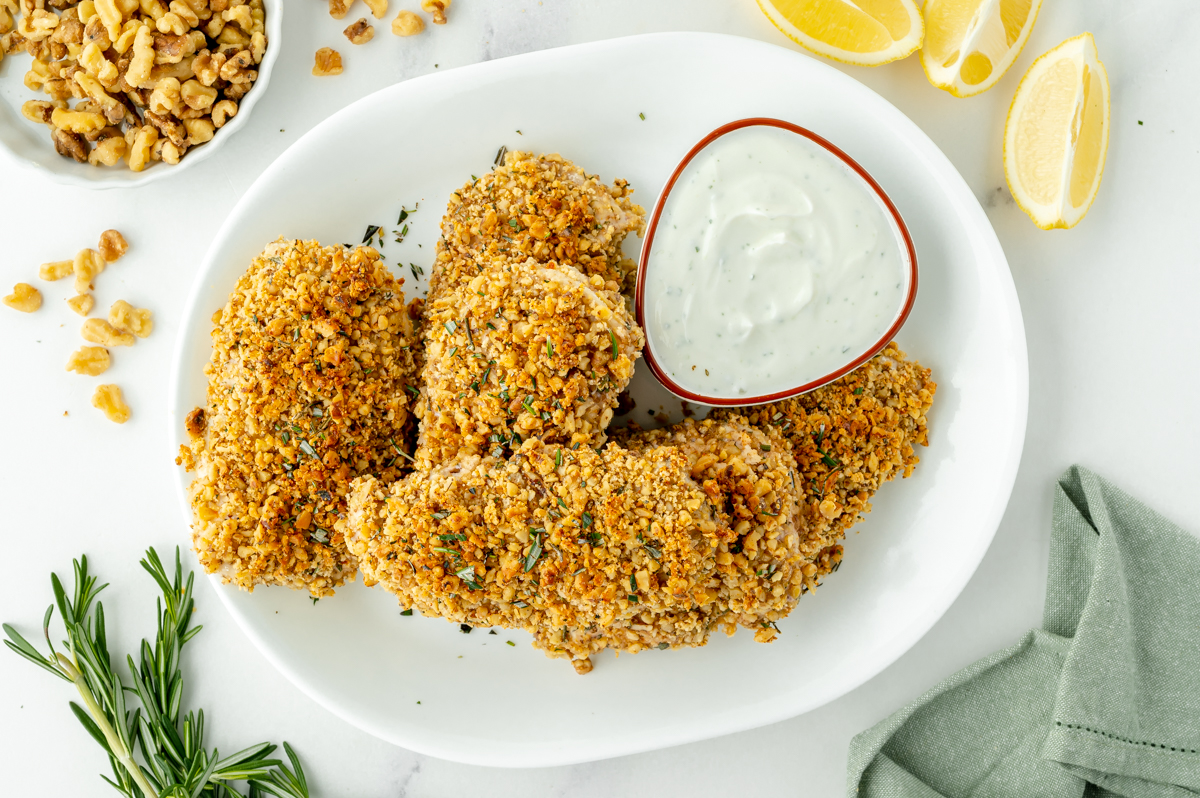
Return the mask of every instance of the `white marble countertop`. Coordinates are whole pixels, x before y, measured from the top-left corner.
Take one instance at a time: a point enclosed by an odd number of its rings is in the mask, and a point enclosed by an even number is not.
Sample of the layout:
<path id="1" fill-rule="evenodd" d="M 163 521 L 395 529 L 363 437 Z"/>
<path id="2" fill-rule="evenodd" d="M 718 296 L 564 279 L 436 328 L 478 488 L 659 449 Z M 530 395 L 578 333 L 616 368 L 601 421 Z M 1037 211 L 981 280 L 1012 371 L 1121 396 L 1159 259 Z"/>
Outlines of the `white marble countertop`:
<path id="1" fill-rule="evenodd" d="M 1008 644 L 1040 620 L 1053 481 L 1071 462 L 1083 462 L 1186 526 L 1198 530 L 1200 464 L 1189 448 L 1200 436 L 1195 355 L 1200 346 L 1197 212 L 1200 208 L 1200 112 L 1191 75 L 1200 18 L 1185 0 L 1050 0 L 1017 66 L 992 90 L 976 99 L 958 100 L 929 86 L 916 58 L 877 69 L 842 67 L 913 118 L 947 154 L 980 199 L 1006 251 L 1024 312 L 1031 372 L 1029 425 L 1022 464 L 1008 511 L 980 570 L 941 621 L 901 659 L 862 687 L 815 712 L 758 730 L 620 759 L 542 770 L 491 770 L 426 758 L 377 740 L 333 717 L 280 677 L 228 618 L 206 580 L 197 582 L 198 619 L 206 628 L 187 656 L 186 704 L 206 708 L 211 742 L 226 750 L 263 739 L 292 741 L 305 761 L 316 796 L 493 796 L 834 795 L 842 792 L 850 738 L 969 662 Z M 117 355 L 106 380 L 122 384 L 135 416 L 123 428 L 109 424 L 89 404 L 95 381 L 63 372 L 66 357 L 78 344 L 78 318 L 61 305 L 70 281 L 43 288 L 48 308 L 31 317 L 0 308 L 0 419 L 0 519 L 8 576 L 0 585 L 0 619 L 33 629 L 50 599 L 48 572 L 68 573 L 71 558 L 86 550 L 98 574 L 116 585 L 106 597 L 114 649 L 127 650 L 151 630 L 152 585 L 136 564 L 146 545 L 166 551 L 183 539 L 180 514 L 163 460 L 167 370 L 182 304 L 206 245 L 237 197 L 287 145 L 338 108 L 390 83 L 433 71 L 543 48 L 650 31 L 699 30 L 738 34 L 793 48 L 748 0 L 456 0 L 449 25 L 400 41 L 381 24 L 375 42 L 355 49 L 341 37 L 342 26 L 311 3 L 289 7 L 282 52 L 269 89 L 247 126 L 221 153 L 184 174 L 134 191 L 65 190 L 0 158 L 0 287 L 35 279 L 38 263 L 69 257 L 109 226 L 127 232 L 132 251 L 98 281 L 97 307 L 121 297 L 156 310 L 156 335 Z M 1041 232 L 1015 207 L 1002 177 L 1001 138 L 1006 111 L 1020 76 L 1035 56 L 1082 30 L 1092 30 L 1113 84 L 1112 134 L 1104 184 L 1089 217 L 1074 231 Z M 67 710 L 70 688 L 4 651 L 0 656 L 0 762 L 6 795 L 112 795 L 97 776 L 108 764 Z M 341 78 L 310 77 L 314 49 L 327 44 L 341 49 L 348 65 Z"/>

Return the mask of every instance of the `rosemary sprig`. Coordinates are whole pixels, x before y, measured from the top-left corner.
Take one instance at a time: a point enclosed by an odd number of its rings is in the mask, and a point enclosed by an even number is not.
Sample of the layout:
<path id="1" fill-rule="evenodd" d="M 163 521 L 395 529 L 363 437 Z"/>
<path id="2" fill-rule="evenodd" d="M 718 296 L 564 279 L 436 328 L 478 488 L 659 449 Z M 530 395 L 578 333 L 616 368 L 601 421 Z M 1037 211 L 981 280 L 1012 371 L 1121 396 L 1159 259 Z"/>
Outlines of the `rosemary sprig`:
<path id="1" fill-rule="evenodd" d="M 89 573 L 86 555 L 74 561 L 74 590 L 69 596 L 56 573 L 50 576 L 55 601 L 43 617 L 43 632 L 50 654 L 43 654 L 8 624 L 3 624 L 8 649 L 76 687 L 84 706 L 70 702 L 72 712 L 109 758 L 113 777 L 100 776 L 126 798 L 236 798 L 273 795 L 279 798 L 310 798 L 305 776 L 293 749 L 285 742 L 283 746 L 292 767 L 268 756 L 277 748 L 272 743 L 260 743 L 223 758 L 204 747 L 204 711 L 179 715 L 184 682 L 180 668 L 180 651 L 203 627 L 191 627 L 194 574 L 184 577 L 178 548 L 171 578 L 153 547 L 140 563 L 163 591 L 157 605 L 158 622 L 154 645 L 143 639 L 138 662 L 127 656 L 131 687 L 114 668 L 107 643 L 104 608 L 96 598 L 108 585 L 97 586 L 97 578 Z M 64 651 L 56 651 L 50 636 L 50 624 L 56 606 L 65 629 Z M 136 695 L 140 707 L 131 708 L 126 703 L 127 694 Z M 235 785 L 245 781 L 249 792 L 243 794 Z"/>

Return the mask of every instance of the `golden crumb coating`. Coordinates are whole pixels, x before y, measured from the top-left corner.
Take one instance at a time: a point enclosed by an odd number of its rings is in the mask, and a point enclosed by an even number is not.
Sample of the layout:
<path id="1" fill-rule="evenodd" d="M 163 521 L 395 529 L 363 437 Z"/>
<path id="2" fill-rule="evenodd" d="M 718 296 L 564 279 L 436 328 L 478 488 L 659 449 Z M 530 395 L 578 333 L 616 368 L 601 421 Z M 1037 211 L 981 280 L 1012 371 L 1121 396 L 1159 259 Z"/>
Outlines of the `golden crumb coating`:
<path id="1" fill-rule="evenodd" d="M 498 456 L 518 448 L 525 438 L 537 437 L 547 444 L 599 446 L 645 340 L 616 285 L 593 274 L 589 279 L 572 266 L 483 256 L 483 270 L 468 281 L 430 298 L 425 307 L 420 438 L 417 457 L 419 463 L 435 465 L 461 454 L 491 453 Z"/>
<path id="2" fill-rule="evenodd" d="M 688 460 L 690 473 L 717 509 L 721 529 L 729 531 L 716 558 L 722 575 L 715 599 L 725 609 L 722 620 L 755 629 L 759 642 L 774 640 L 777 631 L 772 624 L 789 613 L 802 593 L 817 586 L 817 567 L 811 563 L 823 550 L 822 541 L 799 521 L 801 493 L 789 442 L 774 427 L 755 428 L 744 418 L 733 413 L 699 421 L 689 419 L 670 427 L 644 431 L 631 426 L 613 435 L 617 442 L 637 452 L 656 446 L 675 446 Z"/>
<path id="3" fill-rule="evenodd" d="M 703 584 L 718 542 L 715 510 L 689 475 L 684 457 L 675 449 L 661 448 L 638 455 L 612 445 L 601 450 L 550 447 L 533 438 L 509 459 L 468 455 L 394 483 L 390 491 L 369 476 L 356 481 L 350 503 L 349 546 L 359 560 L 367 583 L 380 582 L 406 606 L 455 622 L 528 629 L 548 655 L 581 659 L 606 646 L 639 649 L 638 635 L 612 637 L 612 631 L 649 610 L 695 609 L 703 598 Z M 675 632 L 682 642 L 707 638 L 703 623 Z"/>
<path id="4" fill-rule="evenodd" d="M 804 525 L 826 541 L 827 555 L 817 563 L 821 574 L 835 567 L 842 557 L 837 541 L 871 509 L 870 499 L 883 483 L 899 475 L 910 476 L 918 461 L 914 445 L 928 445 L 928 416 L 937 386 L 931 379 L 931 370 L 910 359 L 893 342 L 861 368 L 830 384 L 794 399 L 735 411 L 717 411 L 716 418 L 739 412 L 760 428 L 777 430 L 789 439 L 802 483 Z"/>
<path id="5" fill-rule="evenodd" d="M 571 263 L 587 276 L 596 275 L 628 292 L 632 287 L 637 264 L 621 254 L 621 243 L 630 232 L 643 233 L 645 211 L 630 200 L 631 190 L 625 180 L 616 180 L 610 188 L 558 154 L 536 156 L 525 152 L 508 152 L 501 166 L 452 193 L 442 224 L 442 234 L 430 280 L 430 297 L 436 297 L 444 288 L 469 280 L 479 272 L 482 255 L 497 255 L 520 261 L 531 257 L 540 262 Z"/>
<path id="6" fill-rule="evenodd" d="M 639 440 L 634 450 L 612 443 L 600 450 L 554 446 L 527 439 L 510 459 L 467 454 L 430 470 L 417 471 L 387 488 L 368 476 L 356 481 L 350 502 L 348 541 L 368 583 L 382 583 L 403 605 L 455 622 L 526 629 L 549 656 L 569 658 L 581 673 L 591 669 L 590 655 L 606 648 L 635 652 L 645 649 L 703 645 L 714 626 L 732 634 L 737 623 L 754 629 L 758 640 L 774 639 L 773 623 L 788 613 L 805 587 L 791 461 L 786 441 L 737 422 L 700 422 L 695 448 Z"/>
<path id="7" fill-rule="evenodd" d="M 256 585 L 282 584 L 324 595 L 355 576 L 355 564 L 344 544 L 346 499 L 351 479 L 368 472 L 387 485 L 409 467 L 406 434 L 413 427 L 410 407 L 415 393 L 414 330 L 401 287 L 373 248 L 322 247 L 318 242 L 280 239 L 267 247 L 240 278 L 225 307 L 214 316 L 207 404 L 190 412 L 185 424 L 191 438 L 177 461 L 197 473 L 187 493 L 196 512 L 192 543 L 204 568 L 250 591 Z"/>

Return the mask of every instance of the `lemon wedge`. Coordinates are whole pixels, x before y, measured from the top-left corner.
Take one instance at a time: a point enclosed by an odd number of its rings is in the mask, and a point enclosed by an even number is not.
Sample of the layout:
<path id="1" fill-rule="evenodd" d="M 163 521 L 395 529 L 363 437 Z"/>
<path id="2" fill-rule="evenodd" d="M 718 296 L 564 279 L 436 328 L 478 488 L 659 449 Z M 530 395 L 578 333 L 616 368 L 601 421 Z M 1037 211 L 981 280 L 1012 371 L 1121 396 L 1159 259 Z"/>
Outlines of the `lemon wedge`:
<path id="1" fill-rule="evenodd" d="M 1097 195 L 1103 172 L 1109 135 L 1110 103 L 1109 81 L 1090 32 L 1067 40 L 1036 59 L 1020 82 L 1007 117 L 1004 140 L 1005 174 L 1014 199 L 1040 228 L 1071 228 L 1083 218 Z"/>
<path id="2" fill-rule="evenodd" d="M 926 33 L 921 55 L 922 65 L 931 83 L 957 97 L 969 97 L 983 92 L 995 84 L 1011 66 L 1027 41 L 1036 20 L 1042 0 L 926 0 L 923 11 Z"/>
<path id="3" fill-rule="evenodd" d="M 761 9 L 778 29 L 798 44 L 818 54 L 841 62 L 866 66 L 876 66 L 906 57 L 921 46 L 924 28 L 920 12 L 913 0 L 757 0 Z"/>

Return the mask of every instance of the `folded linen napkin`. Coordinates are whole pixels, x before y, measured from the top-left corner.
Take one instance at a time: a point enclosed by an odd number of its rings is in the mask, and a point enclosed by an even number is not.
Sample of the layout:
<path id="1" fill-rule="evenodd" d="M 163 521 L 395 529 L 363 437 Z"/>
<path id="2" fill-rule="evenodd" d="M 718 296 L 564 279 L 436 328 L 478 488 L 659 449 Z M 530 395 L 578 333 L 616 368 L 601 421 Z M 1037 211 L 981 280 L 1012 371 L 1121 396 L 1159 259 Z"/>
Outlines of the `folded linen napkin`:
<path id="1" fill-rule="evenodd" d="M 1021 641 L 954 674 L 908 706 L 853 739 L 849 754 L 848 795 L 872 798 L 1057 798 L 1061 797 L 1194 798 L 1200 795 L 1200 541 L 1083 467 L 1074 466 L 1059 480 L 1055 500 L 1043 629 L 1029 631 Z"/>

